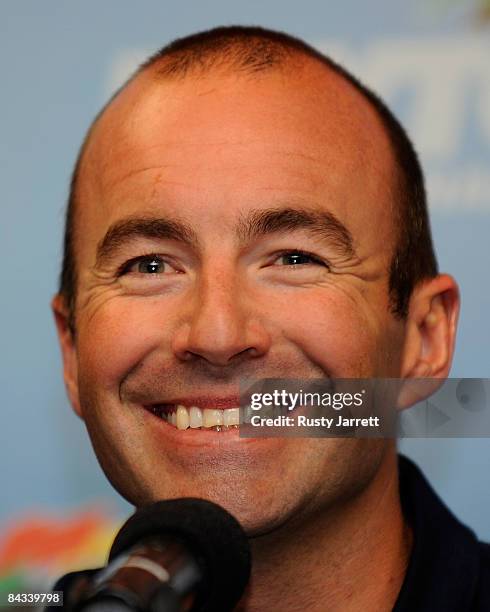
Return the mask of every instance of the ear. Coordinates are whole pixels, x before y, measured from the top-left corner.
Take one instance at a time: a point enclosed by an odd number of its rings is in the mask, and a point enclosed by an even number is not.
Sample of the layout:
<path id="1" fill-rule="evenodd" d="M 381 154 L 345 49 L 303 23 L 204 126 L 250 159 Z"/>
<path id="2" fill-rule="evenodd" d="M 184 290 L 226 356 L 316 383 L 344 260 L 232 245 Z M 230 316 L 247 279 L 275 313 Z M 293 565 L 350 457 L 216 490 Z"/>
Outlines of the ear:
<path id="1" fill-rule="evenodd" d="M 64 379 L 65 385 L 69 399 L 76 414 L 81 418 L 83 417 L 79 399 L 78 382 L 78 363 L 75 339 L 70 324 L 69 310 L 62 295 L 56 293 L 51 302 L 51 307 L 54 315 L 56 327 L 62 355 Z"/>
<path id="2" fill-rule="evenodd" d="M 449 373 L 454 352 L 456 332 L 460 306 L 459 288 L 451 276 L 444 274 L 423 282 L 416 286 L 412 293 L 406 325 L 405 341 L 402 360 L 401 377 L 404 381 L 398 402 L 400 408 L 407 407 L 429 396 L 439 388 Z"/>

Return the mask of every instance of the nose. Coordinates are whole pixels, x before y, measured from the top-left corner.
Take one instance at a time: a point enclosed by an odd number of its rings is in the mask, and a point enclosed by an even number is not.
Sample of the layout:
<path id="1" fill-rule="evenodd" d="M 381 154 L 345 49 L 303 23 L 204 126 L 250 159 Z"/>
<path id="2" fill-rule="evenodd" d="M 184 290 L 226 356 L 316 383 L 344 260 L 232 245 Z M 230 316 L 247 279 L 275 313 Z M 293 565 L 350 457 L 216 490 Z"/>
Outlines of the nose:
<path id="1" fill-rule="evenodd" d="M 200 358 L 215 366 L 227 366 L 249 358 L 255 358 L 266 354 L 270 347 L 271 339 L 255 309 L 253 302 L 247 294 L 246 288 L 241 285 L 233 270 L 217 274 L 215 270 L 207 275 L 203 273 L 190 300 L 184 307 L 178 328 L 173 339 L 173 350 L 178 359 L 185 361 Z"/>

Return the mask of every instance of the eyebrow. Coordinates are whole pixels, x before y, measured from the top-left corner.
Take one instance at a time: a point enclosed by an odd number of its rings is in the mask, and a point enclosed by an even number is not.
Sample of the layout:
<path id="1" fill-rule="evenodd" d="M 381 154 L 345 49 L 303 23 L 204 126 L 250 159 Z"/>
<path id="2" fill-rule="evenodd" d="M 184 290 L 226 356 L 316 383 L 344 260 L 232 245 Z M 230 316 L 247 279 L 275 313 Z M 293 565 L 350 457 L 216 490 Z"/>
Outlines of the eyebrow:
<path id="1" fill-rule="evenodd" d="M 276 208 L 252 211 L 238 222 L 237 232 L 240 242 L 245 243 L 264 235 L 290 231 L 305 230 L 331 245 L 344 257 L 350 258 L 355 256 L 355 252 L 352 235 L 346 226 L 331 212 L 305 208 L 287 207 L 279 209 Z"/>
<path id="2" fill-rule="evenodd" d="M 198 241 L 197 236 L 192 228 L 184 222 L 179 220 L 158 217 L 129 217 L 120 220 L 111 225 L 107 231 L 104 237 L 98 244 L 96 252 L 96 267 L 101 265 L 105 261 L 110 260 L 126 243 L 139 238 L 160 239 L 174 240 L 188 245 L 194 248 L 198 248 Z"/>
<path id="3" fill-rule="evenodd" d="M 341 256 L 348 258 L 355 256 L 352 235 L 346 226 L 332 212 L 301 208 L 286 207 L 278 209 L 277 208 L 253 210 L 240 218 L 235 229 L 239 244 L 246 244 L 263 236 L 291 231 L 305 230 L 333 246 Z M 198 250 L 200 244 L 196 233 L 189 224 L 181 220 L 162 217 L 129 217 L 120 220 L 111 225 L 97 247 L 96 254 L 96 267 L 109 260 L 128 242 L 141 238 L 175 240 Z"/>

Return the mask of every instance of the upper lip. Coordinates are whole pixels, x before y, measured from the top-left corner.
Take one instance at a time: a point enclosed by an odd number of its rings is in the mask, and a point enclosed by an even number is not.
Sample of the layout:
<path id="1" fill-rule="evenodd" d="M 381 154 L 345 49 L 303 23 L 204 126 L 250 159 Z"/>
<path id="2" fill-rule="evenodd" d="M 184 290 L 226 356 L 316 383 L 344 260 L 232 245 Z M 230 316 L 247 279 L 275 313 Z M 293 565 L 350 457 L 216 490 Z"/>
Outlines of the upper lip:
<path id="1" fill-rule="evenodd" d="M 188 408 L 194 406 L 203 409 L 218 409 L 223 410 L 240 406 L 240 397 L 235 395 L 233 396 L 206 396 L 184 397 L 172 399 L 166 399 L 163 401 L 151 402 L 150 406 L 169 406 L 182 405 Z"/>

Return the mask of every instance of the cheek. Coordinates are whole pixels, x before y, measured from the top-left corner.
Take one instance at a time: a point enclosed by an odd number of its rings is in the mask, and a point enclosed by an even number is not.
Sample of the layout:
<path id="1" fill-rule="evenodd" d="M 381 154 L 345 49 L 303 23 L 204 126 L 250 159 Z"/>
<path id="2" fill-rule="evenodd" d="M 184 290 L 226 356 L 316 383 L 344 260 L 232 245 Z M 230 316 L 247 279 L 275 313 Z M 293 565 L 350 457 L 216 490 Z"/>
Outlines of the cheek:
<path id="1" fill-rule="evenodd" d="M 166 318 L 162 312 L 148 301 L 128 298 L 124 299 L 119 298 L 108 302 L 105 306 L 100 308 L 89 318 L 80 317 L 79 322 L 78 350 L 80 375 L 91 380 L 97 380 L 100 386 L 113 389 L 129 371 L 143 360 L 156 346 L 165 345 L 165 335 L 169 333 L 169 328 L 166 324 Z"/>
<path id="2" fill-rule="evenodd" d="M 370 309 L 354 305 L 352 301 L 340 292 L 333 292 L 328 295 L 324 292 L 313 299 L 311 295 L 305 296 L 297 295 L 294 301 L 294 308 L 281 309 L 279 324 L 282 329 L 282 335 L 299 348 L 310 359 L 331 375 L 339 377 L 359 377 L 371 375 L 375 365 L 379 342 L 380 325 L 376 317 L 371 314 Z"/>

